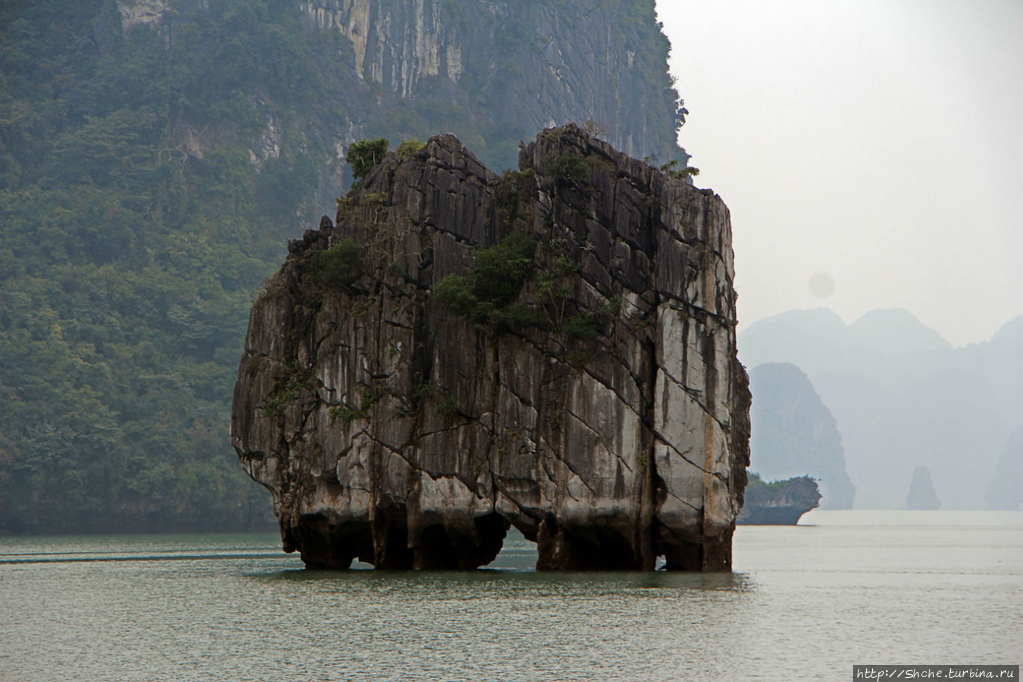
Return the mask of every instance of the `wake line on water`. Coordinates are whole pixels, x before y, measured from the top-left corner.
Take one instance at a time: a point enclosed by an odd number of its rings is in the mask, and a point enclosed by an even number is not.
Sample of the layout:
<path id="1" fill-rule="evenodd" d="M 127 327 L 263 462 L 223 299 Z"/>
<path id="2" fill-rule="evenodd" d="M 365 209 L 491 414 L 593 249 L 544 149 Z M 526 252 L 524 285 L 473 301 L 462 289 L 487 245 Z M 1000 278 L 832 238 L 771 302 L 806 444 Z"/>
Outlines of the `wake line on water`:
<path id="1" fill-rule="evenodd" d="M 203 551 L 199 549 L 191 549 L 187 550 L 181 549 L 154 553 L 153 550 L 123 550 L 115 553 L 108 551 L 73 551 L 51 552 L 0 552 L 0 559 L 15 557 L 32 557 L 63 556 L 72 557 L 93 555 L 104 556 L 118 556 L 131 554 L 136 555 L 146 554 L 152 556 L 169 556 L 188 551 L 194 555 Z M 225 547 L 219 549 L 219 553 L 230 552 L 244 554 L 251 552 L 267 552 L 272 551 L 276 548 L 268 547 L 259 548 Z"/>
<path id="2" fill-rule="evenodd" d="M 42 557 L 34 556 L 23 558 L 7 558 L 0 554 L 0 565 L 20 564 L 110 562 L 130 562 L 181 561 L 185 560 L 198 561 L 207 561 L 229 559 L 272 559 L 282 557 L 281 553 L 249 553 L 239 554 L 203 554 L 136 556 L 64 556 L 56 557 L 51 555 Z"/>

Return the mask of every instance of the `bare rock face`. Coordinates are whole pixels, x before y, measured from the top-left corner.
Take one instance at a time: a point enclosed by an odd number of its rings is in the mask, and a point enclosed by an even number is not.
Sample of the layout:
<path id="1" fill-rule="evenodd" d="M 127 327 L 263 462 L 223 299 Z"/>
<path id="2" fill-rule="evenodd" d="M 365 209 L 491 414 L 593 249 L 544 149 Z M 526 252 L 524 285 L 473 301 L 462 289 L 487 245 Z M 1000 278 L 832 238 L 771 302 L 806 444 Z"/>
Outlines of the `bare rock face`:
<path id="1" fill-rule="evenodd" d="M 510 524 L 539 545 L 539 569 L 652 569 L 661 555 L 670 569 L 725 570 L 731 566 L 731 538 L 747 478 L 750 398 L 746 373 L 736 358 L 732 248 L 728 210 L 717 196 L 624 155 L 573 126 L 547 130 L 520 151 L 520 171 L 496 177 L 451 135 L 438 136 L 404 160 L 390 154 L 339 207 L 335 228 L 329 219 L 290 246 L 290 257 L 253 306 L 234 396 L 231 440 L 247 472 L 272 492 L 286 552 L 299 550 L 307 566 L 342 568 L 357 558 L 380 568 L 475 568 L 494 560 Z"/>
<path id="2" fill-rule="evenodd" d="M 352 51 L 341 57 L 361 80 L 398 98 L 424 101 L 440 90 L 471 113 L 477 102 L 486 102 L 487 109 L 476 114 L 491 118 L 508 142 L 509 158 L 499 149 L 485 149 L 491 163 L 513 164 L 514 142 L 522 136 L 518 131 L 533 131 L 556 122 L 590 118 L 606 127 L 606 135 L 621 149 L 633 155 L 655 154 L 677 159 L 676 133 L 685 113 L 667 73 L 668 40 L 662 35 L 651 0 L 618 0 L 614 3 L 586 0 L 567 4 L 502 0 L 298 0 L 303 12 L 321 29 L 335 30 L 351 42 Z M 376 130 L 372 122 L 353 117 L 354 125 Z M 650 108 L 622 105 L 634 101 L 648 102 Z"/>
<path id="3" fill-rule="evenodd" d="M 117 8 L 121 16 L 124 30 L 130 30 L 138 26 L 159 25 L 171 11 L 170 0 L 117 0 Z"/>

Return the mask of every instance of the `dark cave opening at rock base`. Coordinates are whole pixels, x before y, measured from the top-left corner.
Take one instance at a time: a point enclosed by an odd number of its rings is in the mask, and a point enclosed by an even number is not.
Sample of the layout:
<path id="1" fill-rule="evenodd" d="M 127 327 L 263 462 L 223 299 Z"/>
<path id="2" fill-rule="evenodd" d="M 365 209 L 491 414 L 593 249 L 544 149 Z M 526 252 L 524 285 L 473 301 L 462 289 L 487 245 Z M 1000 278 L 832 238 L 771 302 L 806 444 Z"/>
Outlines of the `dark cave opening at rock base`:
<path id="1" fill-rule="evenodd" d="M 373 521 L 349 521 L 332 523 L 323 515 L 307 515 L 284 534 L 292 540 L 288 548 L 298 550 L 306 567 L 317 570 L 341 570 L 350 568 L 355 560 L 380 570 L 472 570 L 489 565 L 501 552 L 511 523 L 498 513 L 481 516 L 462 526 L 454 526 L 438 518 L 420 523 L 413 537 L 409 535 L 404 510 L 392 506 L 375 515 Z M 612 524 L 589 524 L 575 528 L 559 525 L 552 515 L 532 527 L 517 528 L 528 541 L 535 544 L 538 557 L 535 568 L 540 571 L 622 571 L 651 570 L 659 564 L 665 570 L 700 571 L 726 571 L 731 569 L 731 532 L 717 539 L 679 538 L 666 529 L 644 533 L 645 546 L 634 547 L 630 537 Z"/>

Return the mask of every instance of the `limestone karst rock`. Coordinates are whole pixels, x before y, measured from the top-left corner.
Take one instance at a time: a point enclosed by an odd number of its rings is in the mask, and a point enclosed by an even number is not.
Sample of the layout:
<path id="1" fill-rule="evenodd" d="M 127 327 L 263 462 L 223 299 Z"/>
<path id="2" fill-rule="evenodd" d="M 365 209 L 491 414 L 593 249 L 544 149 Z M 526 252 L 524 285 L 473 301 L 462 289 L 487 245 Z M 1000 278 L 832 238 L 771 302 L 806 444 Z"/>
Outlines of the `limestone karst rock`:
<path id="1" fill-rule="evenodd" d="M 906 500 L 906 510 L 936 510 L 940 508 L 941 504 L 933 485 L 930 470 L 927 466 L 917 466 L 914 470 L 908 494 Z"/>
<path id="2" fill-rule="evenodd" d="M 545 131 L 520 151 L 520 171 L 496 177 L 451 135 L 435 136 L 416 154 L 387 157 L 339 207 L 335 228 L 329 219 L 289 246 L 290 256 L 254 304 L 234 395 L 231 440 L 247 472 L 272 492 L 285 550 L 298 550 L 309 567 L 347 567 L 356 558 L 380 568 L 475 568 L 495 558 L 510 523 L 538 545 L 540 569 L 652 569 L 661 555 L 670 569 L 721 570 L 731 567 L 731 538 L 747 478 L 750 398 L 746 373 L 736 358 L 732 247 L 728 210 L 718 196 L 624 155 L 572 125 Z"/>
<path id="3" fill-rule="evenodd" d="M 1013 431 L 1006 442 L 995 468 L 985 496 L 985 508 L 991 510 L 1017 510 L 1023 508 L 1023 425 Z"/>
<path id="4" fill-rule="evenodd" d="M 737 524 L 760 525 L 796 525 L 804 514 L 818 507 L 821 495 L 816 481 L 808 476 L 794 477 L 784 481 L 764 482 L 757 474 L 752 474 L 745 494 L 745 503 L 737 519 Z"/>
<path id="5" fill-rule="evenodd" d="M 751 445 L 752 458 L 751 469 L 766 480 L 784 480 L 795 477 L 810 476 L 819 482 L 825 509 L 851 509 L 856 489 L 847 475 L 842 439 L 833 416 L 821 399 L 811 381 L 800 368 L 790 363 L 766 363 L 752 368 L 749 373 L 751 389 L 753 395 Z"/>

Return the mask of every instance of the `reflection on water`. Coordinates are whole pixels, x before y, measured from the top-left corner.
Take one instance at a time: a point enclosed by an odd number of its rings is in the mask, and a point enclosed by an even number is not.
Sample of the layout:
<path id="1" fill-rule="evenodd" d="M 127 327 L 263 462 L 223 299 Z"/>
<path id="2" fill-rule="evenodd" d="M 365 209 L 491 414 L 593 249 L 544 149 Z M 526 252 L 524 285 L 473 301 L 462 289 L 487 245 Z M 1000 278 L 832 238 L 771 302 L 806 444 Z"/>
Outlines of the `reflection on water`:
<path id="1" fill-rule="evenodd" d="M 322 680 L 606 680 L 847 679 L 855 662 L 1013 663 L 1023 659 L 1023 514 L 936 512 L 931 513 L 813 512 L 800 527 L 740 527 L 735 538 L 735 573 L 535 573 L 535 547 L 516 535 L 490 568 L 469 572 L 304 571 L 296 555 L 283 555 L 275 535 L 0 538 L 0 680 Z"/>
<path id="2" fill-rule="evenodd" d="M 460 597 L 465 594 L 464 590 L 471 592 L 495 590 L 499 592 L 548 590 L 563 593 L 573 591 L 590 594 L 617 594 L 624 591 L 673 590 L 750 590 L 753 582 L 748 574 L 739 573 L 615 572 L 573 572 L 543 573 L 494 569 L 482 569 L 474 571 L 391 571 L 387 572 L 365 571 L 315 571 L 299 569 L 252 577 L 257 580 L 302 582 L 309 581 L 324 585 L 324 589 L 330 589 L 329 582 L 339 589 L 381 589 L 392 590 L 415 589 L 438 592 L 457 591 Z"/>
<path id="3" fill-rule="evenodd" d="M 275 534 L 224 535 L 133 535 L 111 536 L 71 536 L 36 538 L 0 538 L 0 564 L 39 563 L 151 561 L 276 558 L 281 556 L 279 539 Z"/>

